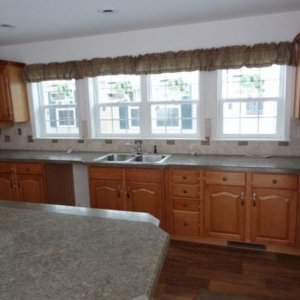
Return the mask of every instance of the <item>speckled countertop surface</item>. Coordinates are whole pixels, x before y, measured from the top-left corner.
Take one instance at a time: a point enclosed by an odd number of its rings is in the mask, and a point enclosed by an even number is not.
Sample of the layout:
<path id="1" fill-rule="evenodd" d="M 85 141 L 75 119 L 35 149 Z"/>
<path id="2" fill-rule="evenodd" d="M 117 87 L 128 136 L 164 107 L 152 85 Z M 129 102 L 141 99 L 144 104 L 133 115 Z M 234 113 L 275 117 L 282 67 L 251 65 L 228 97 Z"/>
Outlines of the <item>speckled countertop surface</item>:
<path id="1" fill-rule="evenodd" d="M 112 218 L 96 216 L 95 210 L 84 209 L 82 214 L 75 208 L 64 208 L 65 212 L 59 210 L 59 206 L 32 204 L 23 204 L 5 201 L 0 201 L 0 300 L 41 300 L 48 299 L 63 300 L 80 299 L 84 300 L 95 299 L 111 300 L 142 299 L 150 299 L 168 246 L 169 237 L 165 232 L 152 223 L 126 220 L 120 219 L 116 215 Z"/>
<path id="2" fill-rule="evenodd" d="M 56 163 L 79 163 L 92 164 L 104 166 L 129 167 L 158 167 L 162 168 L 171 167 L 190 167 L 213 168 L 224 169 L 237 168 L 245 170 L 257 170 L 285 172 L 300 172 L 300 157 L 275 157 L 245 156 L 221 155 L 204 155 L 192 156 L 188 154 L 173 154 L 161 164 L 153 163 L 138 163 L 106 162 L 96 161 L 94 160 L 109 153 L 93 152 L 74 152 L 69 154 L 65 152 L 49 151 L 37 151 L 5 150 L 0 150 L 0 161 L 40 161 Z"/>

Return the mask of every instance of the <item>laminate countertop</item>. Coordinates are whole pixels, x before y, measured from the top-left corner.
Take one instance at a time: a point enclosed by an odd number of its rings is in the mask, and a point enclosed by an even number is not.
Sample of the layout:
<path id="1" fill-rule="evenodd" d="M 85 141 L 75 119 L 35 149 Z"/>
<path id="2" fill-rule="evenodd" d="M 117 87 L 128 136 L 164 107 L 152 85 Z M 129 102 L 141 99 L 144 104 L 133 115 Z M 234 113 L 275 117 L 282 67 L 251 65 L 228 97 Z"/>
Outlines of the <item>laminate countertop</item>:
<path id="1" fill-rule="evenodd" d="M 173 154 L 167 159 L 160 163 L 130 162 L 117 162 L 101 161 L 97 159 L 109 153 L 97 152 L 75 152 L 69 153 L 57 151 L 4 150 L 0 150 L 0 161 L 8 161 L 33 162 L 35 161 L 51 163 L 82 163 L 102 166 L 119 167 L 132 167 L 136 168 L 143 167 L 158 168 L 179 167 L 187 167 L 194 168 L 196 167 L 210 169 L 228 169 L 237 168 L 241 170 L 248 171 L 281 172 L 300 172 L 300 156 L 285 156 L 273 156 L 269 157 L 259 156 L 218 155 L 200 155 L 194 156 L 187 154 Z"/>
<path id="2" fill-rule="evenodd" d="M 88 300 L 97 299 L 104 300 L 151 299 L 167 249 L 170 236 L 157 226 L 159 221 L 147 214 L 139 213 L 123 212 L 51 205 L 20 203 L 0 200 L 0 300 L 42 300 L 46 299 L 65 300 L 77 299 Z"/>

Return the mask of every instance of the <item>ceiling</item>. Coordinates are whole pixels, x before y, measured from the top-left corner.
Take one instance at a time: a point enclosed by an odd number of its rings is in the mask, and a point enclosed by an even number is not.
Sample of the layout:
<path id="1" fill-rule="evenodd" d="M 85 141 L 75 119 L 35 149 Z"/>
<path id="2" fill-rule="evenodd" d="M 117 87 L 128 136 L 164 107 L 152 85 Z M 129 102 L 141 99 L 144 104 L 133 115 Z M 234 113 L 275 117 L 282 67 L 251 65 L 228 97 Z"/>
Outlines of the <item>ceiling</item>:
<path id="1" fill-rule="evenodd" d="M 25 0 L 0 0 L 0 24 L 13 24 L 14 28 L 0 27 L 0 45 L 6 45 L 78 37 L 143 29 L 202 22 L 235 18 L 300 10 L 300 0 L 253 0 L 249 1 L 241 0 L 129 0 Z M 114 9 L 116 13 L 108 14 L 102 13 L 102 9 Z"/>

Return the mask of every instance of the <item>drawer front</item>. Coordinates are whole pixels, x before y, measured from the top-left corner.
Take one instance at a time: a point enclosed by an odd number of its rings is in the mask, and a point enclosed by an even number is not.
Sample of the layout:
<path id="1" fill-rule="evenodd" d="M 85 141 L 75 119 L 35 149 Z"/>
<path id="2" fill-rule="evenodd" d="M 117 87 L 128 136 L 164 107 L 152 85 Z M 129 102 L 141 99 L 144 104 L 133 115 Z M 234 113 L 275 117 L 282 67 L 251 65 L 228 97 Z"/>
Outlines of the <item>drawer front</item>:
<path id="1" fill-rule="evenodd" d="M 161 169 L 147 168 L 146 169 L 142 168 L 125 168 L 125 175 L 126 181 L 131 182 L 146 182 L 161 183 L 162 181 L 162 171 Z"/>
<path id="2" fill-rule="evenodd" d="M 172 182 L 177 183 L 182 183 L 195 184 L 199 182 L 200 172 L 197 170 L 192 170 L 178 169 L 174 169 L 176 170 L 172 170 Z"/>
<path id="3" fill-rule="evenodd" d="M 173 214 L 173 232 L 174 234 L 190 236 L 198 236 L 199 234 L 199 213 L 192 212 L 188 212 L 174 211 Z"/>
<path id="4" fill-rule="evenodd" d="M 173 184 L 172 187 L 172 192 L 173 196 L 184 197 L 195 198 L 199 198 L 200 194 L 200 188 L 198 184 L 194 185 L 178 184 Z"/>
<path id="5" fill-rule="evenodd" d="M 12 172 L 13 166 L 13 164 L 12 163 L 4 162 L 0 162 L 0 173 L 5 173 Z"/>
<path id="6" fill-rule="evenodd" d="M 43 172 L 43 164 L 37 163 L 16 163 L 16 170 L 18 174 L 42 174 Z"/>
<path id="7" fill-rule="evenodd" d="M 278 188 L 296 190 L 298 187 L 298 176 L 293 174 L 253 174 L 252 177 L 252 186 L 255 187 Z"/>
<path id="8" fill-rule="evenodd" d="M 173 198 L 173 209 L 177 210 L 192 211 L 199 211 L 199 207 L 200 205 L 199 200 L 186 199 L 178 198 Z"/>
<path id="9" fill-rule="evenodd" d="M 245 173 L 237 172 L 215 172 L 209 171 L 205 173 L 205 180 L 206 184 L 210 184 L 229 185 L 245 185 L 246 179 Z"/>
<path id="10" fill-rule="evenodd" d="M 90 179 L 97 179 L 116 180 L 121 180 L 122 178 L 122 169 L 120 168 L 115 168 L 89 167 L 89 175 Z"/>

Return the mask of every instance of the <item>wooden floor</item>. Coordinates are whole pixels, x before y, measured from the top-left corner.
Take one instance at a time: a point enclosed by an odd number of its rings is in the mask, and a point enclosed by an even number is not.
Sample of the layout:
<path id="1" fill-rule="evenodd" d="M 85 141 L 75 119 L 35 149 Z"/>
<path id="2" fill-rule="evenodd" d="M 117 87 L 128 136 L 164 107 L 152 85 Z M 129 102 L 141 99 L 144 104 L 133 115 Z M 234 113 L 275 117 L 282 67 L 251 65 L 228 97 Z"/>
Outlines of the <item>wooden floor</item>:
<path id="1" fill-rule="evenodd" d="M 184 242 L 172 241 L 170 245 L 164 265 L 162 270 L 154 297 L 155 300 L 186 300 L 195 299 L 201 288 L 215 291 L 240 294 L 254 297 L 258 299 L 300 299 L 300 257 L 288 255 L 270 253 L 259 251 L 213 246 L 207 246 Z"/>

